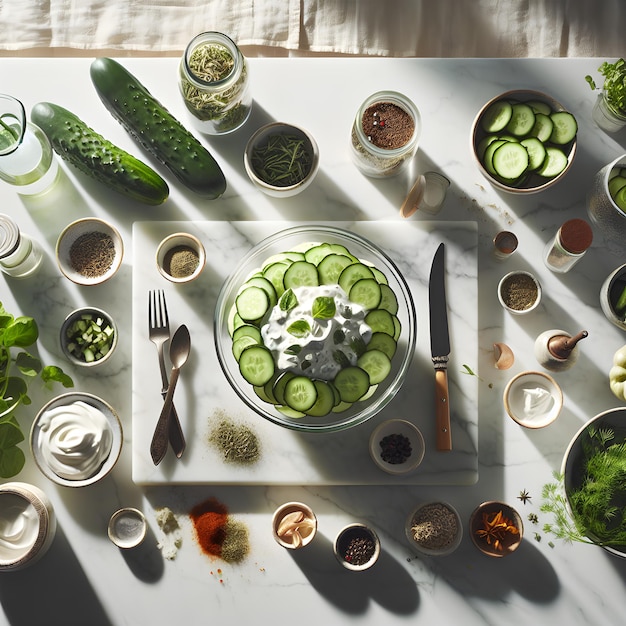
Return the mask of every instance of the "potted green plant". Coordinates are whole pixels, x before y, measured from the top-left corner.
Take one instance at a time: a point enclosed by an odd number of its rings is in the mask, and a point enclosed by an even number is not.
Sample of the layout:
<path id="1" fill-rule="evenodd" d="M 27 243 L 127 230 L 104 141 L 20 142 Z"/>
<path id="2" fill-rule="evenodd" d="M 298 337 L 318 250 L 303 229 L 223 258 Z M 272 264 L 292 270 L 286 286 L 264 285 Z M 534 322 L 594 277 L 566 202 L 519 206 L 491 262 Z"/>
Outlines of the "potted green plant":
<path id="1" fill-rule="evenodd" d="M 608 132 L 616 132 L 626 125 L 626 61 L 622 58 L 613 63 L 606 61 L 597 69 L 604 78 L 602 88 L 598 87 L 591 76 L 587 75 L 585 79 L 592 89 L 602 89 L 593 110 L 593 119 L 602 129 Z"/>
<path id="2" fill-rule="evenodd" d="M 9 478 L 19 473 L 24 466 L 25 458 L 23 451 L 18 446 L 24 439 L 24 435 L 15 415 L 15 410 L 20 404 L 27 405 L 32 402 L 28 394 L 28 381 L 39 376 L 44 383 L 59 382 L 66 388 L 74 386 L 72 379 L 57 366 L 43 366 L 40 359 L 26 350 L 37 342 L 39 335 L 37 323 L 32 317 L 24 316 L 15 317 L 4 309 L 3 305 L 0 301 L 0 478 Z"/>

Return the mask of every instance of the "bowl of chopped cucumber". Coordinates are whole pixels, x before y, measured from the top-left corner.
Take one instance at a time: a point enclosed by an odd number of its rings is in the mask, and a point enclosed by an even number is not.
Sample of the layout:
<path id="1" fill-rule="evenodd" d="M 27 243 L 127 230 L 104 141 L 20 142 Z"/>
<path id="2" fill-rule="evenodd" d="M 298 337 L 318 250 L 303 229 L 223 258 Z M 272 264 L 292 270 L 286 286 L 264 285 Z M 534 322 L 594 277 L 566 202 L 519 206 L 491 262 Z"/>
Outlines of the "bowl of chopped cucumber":
<path id="1" fill-rule="evenodd" d="M 224 284 L 218 298 L 214 320 L 214 335 L 218 360 L 228 381 L 241 400 L 259 415 L 282 427 L 309 432 L 329 432 L 341 430 L 363 423 L 386 406 L 402 386 L 414 353 L 416 337 L 415 307 L 408 285 L 393 260 L 374 243 L 352 232 L 328 225 L 307 225 L 286 229 L 258 243 L 243 259 Z"/>
<path id="2" fill-rule="evenodd" d="M 109 314 L 100 309 L 92 307 L 84 307 L 75 310 L 67 316 L 62 325 L 60 333 L 60 341 L 63 352 L 67 359 L 74 365 L 90 367 L 102 364 L 110 358 L 114 351 L 117 344 L 117 330 L 115 322 Z"/>
<path id="3" fill-rule="evenodd" d="M 529 90 L 512 90 L 494 97 L 482 107 L 474 120 L 471 131 L 471 150 L 480 172 L 497 189 L 516 194 L 527 194 L 540 192 L 554 185 L 565 176 L 572 164 L 576 152 L 578 126 L 574 115 L 555 99 L 541 92 Z"/>

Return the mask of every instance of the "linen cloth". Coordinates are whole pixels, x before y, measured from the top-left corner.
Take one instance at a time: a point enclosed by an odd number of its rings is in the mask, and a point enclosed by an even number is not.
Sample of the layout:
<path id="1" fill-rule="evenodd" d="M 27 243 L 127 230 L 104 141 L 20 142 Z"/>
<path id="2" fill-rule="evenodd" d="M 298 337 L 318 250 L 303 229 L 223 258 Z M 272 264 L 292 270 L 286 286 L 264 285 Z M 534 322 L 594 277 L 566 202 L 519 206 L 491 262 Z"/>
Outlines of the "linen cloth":
<path id="1" fill-rule="evenodd" d="M 79 55 L 99 51 L 113 52 L 119 55 L 142 54 L 154 56 L 181 54 L 188 42 L 199 32 L 214 30 L 227 34 L 250 56 L 370 55 L 400 57 L 618 57 L 624 54 L 623 35 L 626 24 L 626 2 L 622 0 L 0 0 L 0 50 L 4 56 L 47 55 Z"/>

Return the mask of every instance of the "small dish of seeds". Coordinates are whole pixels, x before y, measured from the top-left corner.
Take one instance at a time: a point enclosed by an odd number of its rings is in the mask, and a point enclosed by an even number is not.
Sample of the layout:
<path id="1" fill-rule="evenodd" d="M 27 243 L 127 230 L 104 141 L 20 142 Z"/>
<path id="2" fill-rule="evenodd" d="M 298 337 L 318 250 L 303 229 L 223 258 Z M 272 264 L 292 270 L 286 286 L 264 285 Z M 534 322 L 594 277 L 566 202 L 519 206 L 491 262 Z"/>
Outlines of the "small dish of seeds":
<path id="1" fill-rule="evenodd" d="M 111 224 L 99 218 L 90 217 L 77 220 L 67 225 L 58 238 L 56 246 L 56 257 L 59 268 L 63 275 L 73 282 L 80 285 L 96 285 L 104 282 L 114 276 L 121 266 L 124 249 L 123 240 L 118 230 Z"/>
<path id="2" fill-rule="evenodd" d="M 425 451 L 425 445 L 422 433 L 413 423 L 402 419 L 392 419 L 380 423 L 372 432 L 369 442 L 370 455 L 378 467 L 387 473 L 396 475 L 407 474 L 414 471 L 422 462 Z"/>
<path id="3" fill-rule="evenodd" d="M 409 515 L 405 528 L 405 533 L 410 544 L 416 551 L 429 556 L 443 556 L 452 553 L 460 544 L 463 531 L 461 519 L 455 508 L 446 502 L 429 502 L 418 505 Z"/>

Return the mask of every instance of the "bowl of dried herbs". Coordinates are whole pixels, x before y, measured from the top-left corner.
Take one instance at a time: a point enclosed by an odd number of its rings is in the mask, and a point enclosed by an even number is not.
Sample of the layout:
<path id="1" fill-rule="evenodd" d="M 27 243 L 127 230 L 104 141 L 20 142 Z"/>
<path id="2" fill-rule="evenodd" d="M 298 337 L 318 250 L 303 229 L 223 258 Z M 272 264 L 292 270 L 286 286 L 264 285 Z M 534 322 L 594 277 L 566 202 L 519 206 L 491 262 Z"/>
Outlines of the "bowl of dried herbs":
<path id="1" fill-rule="evenodd" d="M 317 143 L 311 134 L 304 129 L 290 124 L 275 122 L 261 127 L 252 135 L 247 144 L 244 155 L 244 166 L 249 177 L 256 187 L 266 194 L 273 197 L 291 197 L 301 192 L 311 184 L 319 168 L 319 151 Z"/>

